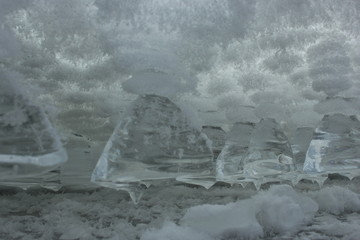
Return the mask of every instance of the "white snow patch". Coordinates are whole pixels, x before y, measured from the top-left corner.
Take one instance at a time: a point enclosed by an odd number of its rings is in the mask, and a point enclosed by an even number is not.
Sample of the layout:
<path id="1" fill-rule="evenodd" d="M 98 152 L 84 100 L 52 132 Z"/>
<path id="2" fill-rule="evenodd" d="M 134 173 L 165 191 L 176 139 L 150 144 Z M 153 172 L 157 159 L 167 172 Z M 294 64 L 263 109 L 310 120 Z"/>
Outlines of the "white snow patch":
<path id="1" fill-rule="evenodd" d="M 209 205 L 209 204 L 192 207 L 186 213 L 181 222 L 182 225 L 192 228 L 199 232 L 203 232 L 215 237 L 231 234 L 235 234 L 247 239 L 255 239 L 263 235 L 263 231 L 255 216 L 255 206 L 250 199 L 244 200 L 238 202 L 225 205 Z"/>
<path id="2" fill-rule="evenodd" d="M 322 189 L 317 192 L 312 192 L 308 195 L 317 202 L 320 210 L 328 212 L 332 214 L 338 215 L 345 212 L 355 211 L 356 212 L 360 211 L 360 195 L 353 192 L 345 188 L 337 186 L 333 186 L 331 187 L 327 187 Z"/>
<path id="3" fill-rule="evenodd" d="M 132 240 L 136 239 L 147 240 L 247 240 L 263 238 L 268 239 L 338 239 L 357 240 L 359 235 L 360 218 L 359 203 L 359 178 L 352 181 L 337 181 L 342 187 L 334 186 L 335 182 L 327 181 L 327 187 L 320 190 L 311 190 L 314 184 L 306 183 L 298 183 L 298 190 L 286 185 L 272 186 L 269 190 L 257 192 L 251 188 L 216 186 L 207 190 L 200 188 L 192 188 L 184 186 L 168 185 L 148 188 L 138 205 L 134 205 L 124 192 L 107 189 L 102 189 L 92 192 L 61 192 L 57 193 L 43 192 L 20 192 L 13 194 L 6 191 L 0 193 L 0 239 L 68 239 L 91 240 L 101 239 L 108 240 Z"/>
<path id="4" fill-rule="evenodd" d="M 181 219 L 179 229 L 186 228 L 188 233 L 192 231 L 197 234 L 206 234 L 211 236 L 215 239 L 257 239 L 265 234 L 287 234 L 295 232 L 304 224 L 308 223 L 313 217 L 318 209 L 317 204 L 310 198 L 297 192 L 287 185 L 281 185 L 279 186 L 272 186 L 268 191 L 259 193 L 252 198 L 224 205 L 212 205 L 208 204 L 196 206 L 189 208 L 183 218 Z M 165 236 L 169 231 L 169 225 L 165 224 L 161 229 L 152 231 L 153 236 Z M 148 240 L 153 238 L 144 238 Z M 172 229 L 176 228 L 172 225 Z M 177 234 L 176 230 L 173 234 Z"/>

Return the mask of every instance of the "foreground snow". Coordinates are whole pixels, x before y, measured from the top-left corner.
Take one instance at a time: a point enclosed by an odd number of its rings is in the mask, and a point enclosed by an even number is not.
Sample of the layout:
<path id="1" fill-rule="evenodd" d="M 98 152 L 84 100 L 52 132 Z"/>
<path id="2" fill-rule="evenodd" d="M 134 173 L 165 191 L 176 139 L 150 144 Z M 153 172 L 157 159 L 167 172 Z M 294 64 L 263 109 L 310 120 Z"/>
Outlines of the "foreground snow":
<path id="1" fill-rule="evenodd" d="M 91 192 L 67 191 L 56 193 L 34 191 L 15 193 L 11 191 L 2 191 L 0 197 L 0 239 L 110 239 L 131 240 L 135 239 L 148 240 L 205 240 L 256 239 L 261 238 L 276 239 L 356 239 L 360 234 L 360 209 L 359 178 L 350 182 L 345 180 L 326 181 L 324 189 L 318 190 L 316 185 L 309 183 L 301 183 L 294 189 L 287 185 L 274 185 L 257 193 L 251 185 L 244 189 L 240 187 L 216 186 L 208 190 L 179 185 L 160 188 L 151 188 L 146 191 L 143 198 L 138 205 L 134 205 L 125 193 L 106 189 L 99 189 Z"/>

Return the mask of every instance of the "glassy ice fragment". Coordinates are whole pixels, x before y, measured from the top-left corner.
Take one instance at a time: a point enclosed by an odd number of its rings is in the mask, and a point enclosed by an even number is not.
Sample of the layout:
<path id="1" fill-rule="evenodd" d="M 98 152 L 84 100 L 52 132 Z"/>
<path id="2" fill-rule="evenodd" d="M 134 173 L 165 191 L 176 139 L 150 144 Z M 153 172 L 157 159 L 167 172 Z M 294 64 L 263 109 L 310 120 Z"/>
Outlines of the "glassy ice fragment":
<path id="1" fill-rule="evenodd" d="M 244 176 L 251 178 L 259 178 L 267 176 L 269 177 L 283 174 L 294 170 L 293 156 L 291 146 L 286 135 L 279 125 L 274 119 L 266 118 L 257 123 L 254 130 L 251 135 L 247 157 L 246 155 L 244 159 Z"/>
<path id="2" fill-rule="evenodd" d="M 70 160 L 61 166 L 61 182 L 64 188 L 75 190 L 73 189 L 91 189 L 99 187 L 99 186 L 91 182 L 91 175 L 96 164 L 98 159 L 102 152 L 106 143 L 105 141 L 96 141 L 92 139 L 86 135 L 75 132 L 70 132 L 67 136 L 66 149 Z"/>
<path id="3" fill-rule="evenodd" d="M 223 148 L 225 143 L 226 133 L 221 127 L 215 126 L 203 126 L 202 128 L 202 132 L 206 134 L 209 139 L 211 140 L 212 144 L 211 144 L 214 155 L 214 158 L 217 158 Z"/>
<path id="4" fill-rule="evenodd" d="M 250 142 L 250 138 L 256 124 L 251 123 L 247 123 L 237 122 L 233 126 L 227 135 L 225 145 L 218 157 L 216 162 L 217 168 L 217 179 L 219 180 L 228 182 L 230 179 L 243 174 L 243 163 L 244 157 L 247 155 Z"/>
<path id="5" fill-rule="evenodd" d="M 325 115 L 319 125 L 315 130 L 313 138 L 307 151 L 303 171 L 309 173 L 315 173 L 322 172 L 343 174 L 347 175 L 352 173 L 360 175 L 360 123 L 356 116 L 348 116 L 341 114 L 335 114 L 331 115 Z"/>
<path id="6" fill-rule="evenodd" d="M 46 171 L 48 172 L 38 174 L 34 174 L 31 176 L 20 177 L 16 178 L 2 179 L 0 181 L 0 185 L 9 187 L 20 188 L 24 190 L 26 190 L 32 188 L 39 188 L 39 187 L 47 189 L 54 191 L 58 191 L 63 186 L 61 180 L 61 173 L 60 168 L 55 168 L 57 169 Z"/>
<path id="7" fill-rule="evenodd" d="M 197 179 L 195 184 L 201 185 L 199 179 L 211 177 L 213 165 L 213 154 L 211 150 L 209 138 L 191 125 L 191 123 L 178 107 L 166 97 L 162 97 L 155 95 L 145 95 L 138 98 L 132 105 L 125 116 L 116 128 L 106 145 L 104 150 L 92 174 L 92 181 L 103 186 L 114 188 L 119 188 L 128 191 L 132 187 L 121 188 L 122 185 L 143 182 L 148 182 L 154 180 L 178 178 L 180 180 L 188 183 L 192 183 L 192 179 Z"/>
<path id="8" fill-rule="evenodd" d="M 37 175 L 45 173 L 56 168 L 67 160 L 67 155 L 61 144 L 58 136 L 42 109 L 29 103 L 22 97 L 18 95 L 2 93 L 0 91 L 0 179 L 6 180 L 27 177 L 33 177 Z"/>
<path id="9" fill-rule="evenodd" d="M 307 150 L 312 139 L 314 129 L 310 127 L 300 127 L 298 128 L 297 128 L 294 134 L 291 138 L 290 140 L 291 146 L 293 152 L 294 162 L 295 165 L 297 170 L 301 170 L 302 171 L 306 155 Z"/>

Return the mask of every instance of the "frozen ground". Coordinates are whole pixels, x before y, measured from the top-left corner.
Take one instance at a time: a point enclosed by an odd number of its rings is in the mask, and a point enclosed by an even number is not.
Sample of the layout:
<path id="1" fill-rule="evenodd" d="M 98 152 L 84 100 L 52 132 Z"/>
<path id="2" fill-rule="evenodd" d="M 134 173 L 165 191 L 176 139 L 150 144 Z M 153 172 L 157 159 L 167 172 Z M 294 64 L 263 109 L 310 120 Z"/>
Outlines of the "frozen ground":
<path id="1" fill-rule="evenodd" d="M 259 193 L 250 185 L 244 189 L 239 186 L 230 187 L 218 185 L 208 190 L 181 185 L 149 188 L 138 205 L 134 205 L 126 193 L 108 189 L 99 189 L 87 192 L 71 191 L 64 191 L 56 193 L 40 191 L 18 192 L 3 190 L 0 196 L 0 239 L 110 239 L 131 240 L 135 239 L 150 240 L 195 240 L 207 239 L 211 240 L 268 239 L 357 239 L 360 234 L 360 178 L 350 181 L 342 179 L 327 181 L 320 191 L 315 183 L 300 183 L 294 190 L 287 185 L 279 185 L 265 186 Z"/>

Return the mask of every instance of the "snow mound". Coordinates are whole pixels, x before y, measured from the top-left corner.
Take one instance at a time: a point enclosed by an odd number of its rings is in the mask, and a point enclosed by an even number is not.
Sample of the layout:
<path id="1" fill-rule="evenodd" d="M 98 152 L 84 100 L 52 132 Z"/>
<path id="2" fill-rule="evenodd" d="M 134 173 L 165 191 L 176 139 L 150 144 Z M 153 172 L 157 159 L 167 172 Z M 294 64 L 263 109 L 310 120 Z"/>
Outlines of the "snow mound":
<path id="1" fill-rule="evenodd" d="M 203 239 L 201 237 L 208 235 L 208 239 L 257 239 L 265 235 L 271 235 L 275 234 L 284 235 L 294 233 L 303 225 L 311 221 L 318 209 L 317 203 L 309 197 L 297 192 L 287 185 L 280 185 L 278 186 L 273 186 L 267 191 L 261 192 L 250 199 L 242 200 L 224 205 L 211 205 L 207 204 L 192 207 L 188 209 L 184 216 L 180 221 L 180 226 L 168 223 L 158 230 L 149 230 L 144 233 L 142 240 L 161 239 Z M 187 234 L 195 234 L 192 236 Z"/>
<path id="2" fill-rule="evenodd" d="M 328 212 L 332 214 L 338 215 L 347 212 L 360 212 L 360 195 L 353 192 L 345 188 L 337 186 L 333 186 L 331 187 L 327 187 L 322 189 L 317 192 L 312 192 L 308 195 L 317 202 L 319 206 L 319 210 Z"/>

